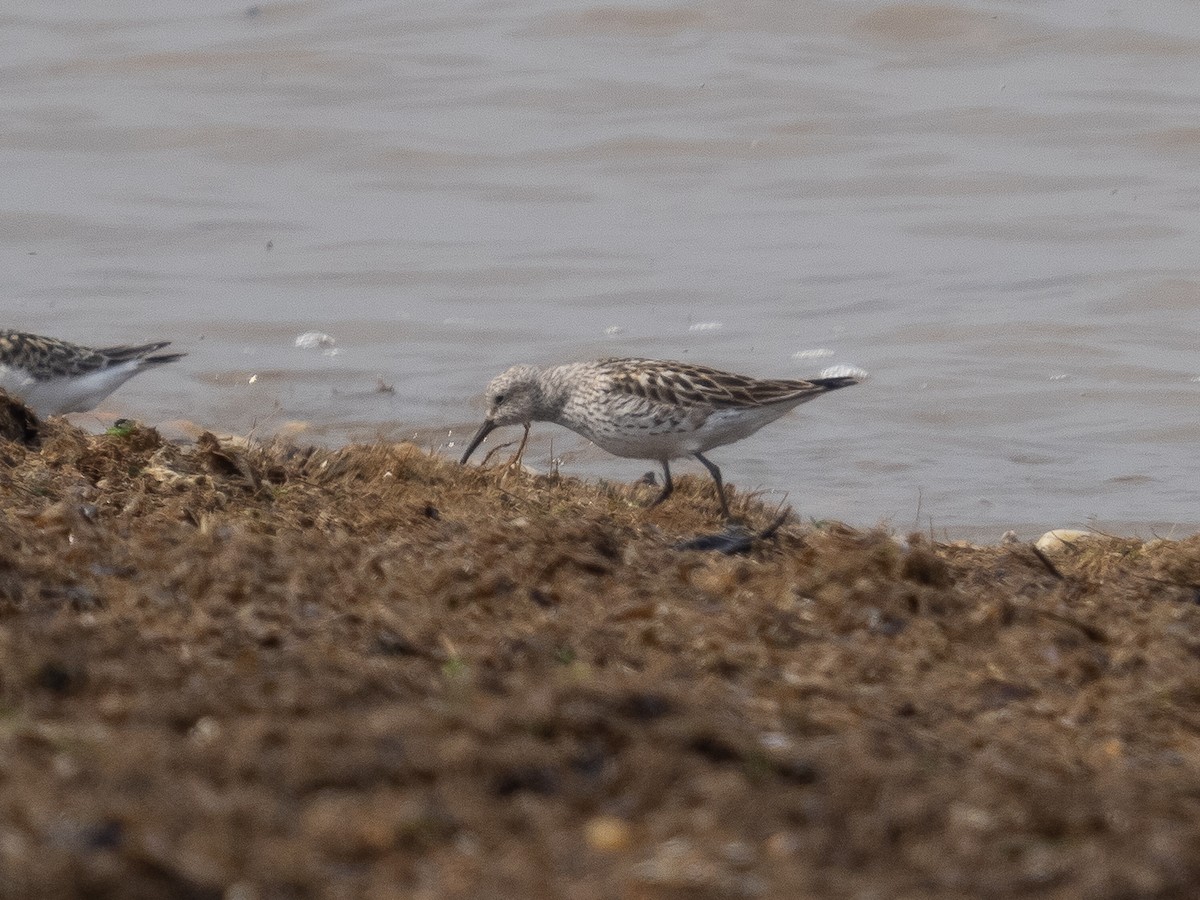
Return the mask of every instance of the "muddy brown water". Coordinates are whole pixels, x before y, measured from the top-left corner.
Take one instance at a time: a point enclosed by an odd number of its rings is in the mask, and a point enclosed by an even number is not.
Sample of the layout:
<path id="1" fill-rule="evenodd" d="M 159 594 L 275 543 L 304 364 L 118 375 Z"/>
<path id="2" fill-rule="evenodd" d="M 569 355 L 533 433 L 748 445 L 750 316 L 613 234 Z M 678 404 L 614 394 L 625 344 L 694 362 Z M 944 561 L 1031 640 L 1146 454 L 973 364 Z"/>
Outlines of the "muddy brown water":
<path id="1" fill-rule="evenodd" d="M 1111 530 L 1184 534 L 1197 525 L 1197 257 L 1200 22 L 1187 0 L 1107 7 L 976 2 L 748 4 L 473 2 L 442 5 L 311 2 L 36 5 L 0 12 L 0 166 L 0 311 L 6 324 L 94 344 L 168 337 L 190 353 L 184 364 L 127 386 L 105 410 L 158 422 L 184 417 L 224 431 L 269 433 L 286 422 L 307 422 L 313 441 L 412 437 L 452 454 L 474 422 L 485 380 L 508 365 L 624 354 L 677 357 L 767 376 L 802 376 L 843 361 L 872 370 L 874 382 L 811 405 L 753 438 L 713 454 L 731 482 L 791 502 L 806 515 L 980 537 L 1090 522 Z M 590 449 L 567 433 L 538 428 L 529 462 L 581 475 L 633 480 L 643 469 Z M 337 355 L 296 348 L 295 337 L 314 330 L 335 337 Z"/>

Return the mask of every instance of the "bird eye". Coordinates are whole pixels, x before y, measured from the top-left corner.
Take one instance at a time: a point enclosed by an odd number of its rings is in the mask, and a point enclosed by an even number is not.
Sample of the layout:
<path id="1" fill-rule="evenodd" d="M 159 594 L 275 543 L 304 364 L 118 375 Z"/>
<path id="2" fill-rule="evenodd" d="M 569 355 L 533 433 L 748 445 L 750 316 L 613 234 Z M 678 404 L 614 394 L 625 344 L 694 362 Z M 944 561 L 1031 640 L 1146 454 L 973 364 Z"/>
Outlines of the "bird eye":
<path id="1" fill-rule="evenodd" d="M 505 394 L 497 394 L 494 399 L 495 405 L 500 405 L 504 402 L 505 398 Z"/>

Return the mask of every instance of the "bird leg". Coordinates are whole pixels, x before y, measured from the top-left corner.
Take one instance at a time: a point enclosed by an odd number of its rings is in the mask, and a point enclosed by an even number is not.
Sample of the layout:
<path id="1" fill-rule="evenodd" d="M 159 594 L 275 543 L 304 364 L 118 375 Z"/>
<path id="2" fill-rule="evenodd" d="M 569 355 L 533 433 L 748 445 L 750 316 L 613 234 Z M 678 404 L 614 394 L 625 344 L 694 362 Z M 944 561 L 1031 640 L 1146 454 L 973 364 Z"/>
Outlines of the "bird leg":
<path id="1" fill-rule="evenodd" d="M 654 500 L 650 503 L 648 508 L 652 508 L 664 502 L 673 492 L 674 488 L 668 462 L 665 458 L 662 462 L 664 475 L 664 485 L 662 490 Z"/>
<path id="2" fill-rule="evenodd" d="M 515 454 L 507 466 L 513 469 L 519 469 L 522 464 L 523 454 L 525 450 L 531 427 L 530 423 L 524 423 L 524 432 L 517 450 Z"/>
<path id="3" fill-rule="evenodd" d="M 733 521 L 734 518 L 731 513 L 725 496 L 723 482 L 719 468 L 705 457 L 702 453 L 697 452 L 692 455 L 704 465 L 712 476 L 716 484 L 718 497 L 724 518 L 728 521 Z"/>

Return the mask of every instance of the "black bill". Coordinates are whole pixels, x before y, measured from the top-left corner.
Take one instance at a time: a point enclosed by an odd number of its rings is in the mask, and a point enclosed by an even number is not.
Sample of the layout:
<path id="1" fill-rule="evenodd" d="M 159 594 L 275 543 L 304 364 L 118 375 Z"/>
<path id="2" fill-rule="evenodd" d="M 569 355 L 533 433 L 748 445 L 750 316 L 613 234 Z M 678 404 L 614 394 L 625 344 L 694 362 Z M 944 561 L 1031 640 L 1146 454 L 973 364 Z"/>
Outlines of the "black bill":
<path id="1" fill-rule="evenodd" d="M 461 458 L 460 463 L 465 464 L 470 456 L 488 434 L 498 426 L 491 420 L 486 420 L 477 431 L 471 440 Z"/>

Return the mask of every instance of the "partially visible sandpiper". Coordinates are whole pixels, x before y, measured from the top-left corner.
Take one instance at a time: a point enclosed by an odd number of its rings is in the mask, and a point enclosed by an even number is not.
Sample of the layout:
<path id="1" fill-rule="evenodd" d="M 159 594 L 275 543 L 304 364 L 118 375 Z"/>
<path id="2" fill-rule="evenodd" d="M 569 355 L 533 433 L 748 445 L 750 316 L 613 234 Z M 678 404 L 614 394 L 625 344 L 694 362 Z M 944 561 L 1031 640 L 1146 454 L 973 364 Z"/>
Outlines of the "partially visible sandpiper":
<path id="1" fill-rule="evenodd" d="M 0 330 L 0 388 L 21 401 L 41 417 L 91 410 L 133 375 L 149 368 L 177 360 L 186 354 L 180 353 L 157 354 L 169 341 L 133 346 L 118 346 L 94 349 L 51 338 L 13 330 Z"/>
<path id="2" fill-rule="evenodd" d="M 616 456 L 655 460 L 662 464 L 665 484 L 651 506 L 664 502 L 674 490 L 668 461 L 691 455 L 701 462 L 714 478 L 723 515 L 731 519 L 719 468 L 703 455 L 706 451 L 747 437 L 796 406 L 829 391 L 860 383 L 867 373 L 851 368 L 830 369 L 814 380 L 758 379 L 685 363 L 633 358 L 613 358 L 544 368 L 516 365 L 494 379 L 487 388 L 488 415 L 460 458 L 463 464 L 491 431 L 503 425 L 548 421 L 565 426 Z"/>

